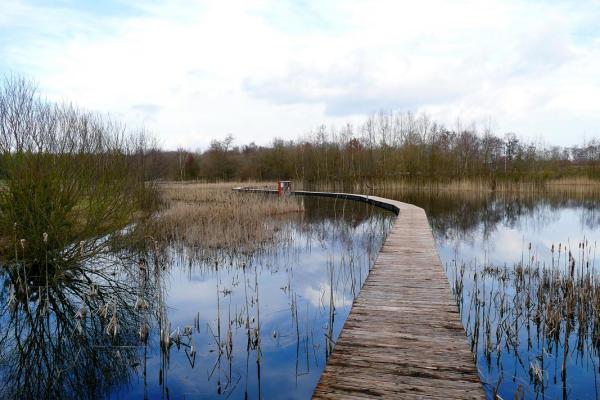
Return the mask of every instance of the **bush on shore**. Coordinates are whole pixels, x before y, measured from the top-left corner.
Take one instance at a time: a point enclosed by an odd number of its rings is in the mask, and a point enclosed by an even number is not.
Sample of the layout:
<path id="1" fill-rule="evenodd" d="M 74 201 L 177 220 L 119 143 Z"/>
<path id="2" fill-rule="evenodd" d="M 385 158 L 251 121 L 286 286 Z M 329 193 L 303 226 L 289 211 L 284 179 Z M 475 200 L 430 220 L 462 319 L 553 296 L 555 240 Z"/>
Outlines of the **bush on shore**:
<path id="1" fill-rule="evenodd" d="M 153 188 L 144 183 L 144 155 L 149 141 L 144 133 L 129 133 L 124 126 L 105 116 L 81 110 L 70 104 L 55 104 L 40 97 L 35 86 L 24 78 L 10 77 L 0 84 L 0 216 L 0 247 L 5 263 L 30 267 L 76 263 L 100 253 L 110 242 L 111 237 L 153 203 Z"/>

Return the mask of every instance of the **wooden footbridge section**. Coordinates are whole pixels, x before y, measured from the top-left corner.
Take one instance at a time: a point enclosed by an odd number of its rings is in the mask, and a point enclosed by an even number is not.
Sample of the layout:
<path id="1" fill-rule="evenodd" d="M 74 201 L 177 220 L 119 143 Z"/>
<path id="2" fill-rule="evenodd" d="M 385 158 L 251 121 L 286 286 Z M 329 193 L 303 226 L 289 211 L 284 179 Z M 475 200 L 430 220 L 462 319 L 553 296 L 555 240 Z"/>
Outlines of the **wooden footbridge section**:
<path id="1" fill-rule="evenodd" d="M 296 191 L 295 195 L 325 196 L 366 202 L 395 212 L 398 216 L 393 228 L 389 233 L 375 263 L 354 303 L 313 395 L 313 399 L 353 399 L 386 398 L 417 399 L 425 398 L 444 399 L 484 399 L 485 395 L 478 374 L 473 356 L 469 349 L 456 304 L 453 300 L 447 277 L 442 267 L 425 211 L 411 204 L 372 196 L 339 193 Z M 271 191 L 263 189 L 238 189 L 236 190 L 259 191 Z"/>

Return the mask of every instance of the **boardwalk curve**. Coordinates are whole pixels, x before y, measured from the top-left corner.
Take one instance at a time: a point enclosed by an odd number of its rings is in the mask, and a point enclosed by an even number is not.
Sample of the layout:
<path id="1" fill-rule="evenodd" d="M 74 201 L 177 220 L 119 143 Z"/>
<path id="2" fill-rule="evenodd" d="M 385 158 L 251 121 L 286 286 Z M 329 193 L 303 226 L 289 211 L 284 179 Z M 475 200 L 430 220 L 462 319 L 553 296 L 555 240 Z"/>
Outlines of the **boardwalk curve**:
<path id="1" fill-rule="evenodd" d="M 472 353 L 469 349 L 456 304 L 453 299 L 447 277 L 442 267 L 425 211 L 417 206 L 381 197 L 342 193 L 295 191 L 295 195 L 332 197 L 365 202 L 393 211 L 398 215 L 363 286 L 354 302 L 323 373 L 313 395 L 313 399 L 422 398 L 453 399 L 485 399 Z M 276 192 L 268 189 L 235 188 L 239 191 Z"/>

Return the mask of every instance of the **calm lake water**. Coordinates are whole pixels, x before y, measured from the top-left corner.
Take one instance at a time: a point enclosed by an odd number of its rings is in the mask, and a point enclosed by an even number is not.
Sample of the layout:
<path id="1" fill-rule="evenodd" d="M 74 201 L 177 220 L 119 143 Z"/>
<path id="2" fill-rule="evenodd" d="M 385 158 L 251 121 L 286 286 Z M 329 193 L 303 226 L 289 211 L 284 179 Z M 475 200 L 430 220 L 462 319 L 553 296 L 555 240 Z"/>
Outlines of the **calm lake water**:
<path id="1" fill-rule="evenodd" d="M 304 198 L 305 213 L 282 218 L 278 246 L 250 256 L 224 256 L 216 260 L 198 261 L 193 250 L 176 244 L 152 254 L 125 254 L 105 258 L 65 276 L 59 286 L 50 289 L 52 309 L 50 313 L 40 312 L 34 290 L 28 299 L 14 290 L 14 276 L 7 272 L 2 276 L 0 300 L 0 393 L 2 397 L 145 398 L 284 398 L 310 398 L 341 327 L 395 217 L 390 213 L 362 204 L 318 198 Z M 420 205 L 427 211 L 441 258 L 455 292 L 467 334 L 466 340 L 477 355 L 477 365 L 489 397 L 495 389 L 502 398 L 514 398 L 517 391 L 523 398 L 596 398 L 600 385 L 599 369 L 600 327 L 598 307 L 596 242 L 600 242 L 598 200 L 587 196 L 536 196 L 520 197 L 464 194 L 380 193 L 385 196 Z M 574 260 L 573 287 L 588 287 L 572 306 L 556 299 L 569 297 L 570 250 Z M 562 311 L 550 319 L 549 297 Z"/>

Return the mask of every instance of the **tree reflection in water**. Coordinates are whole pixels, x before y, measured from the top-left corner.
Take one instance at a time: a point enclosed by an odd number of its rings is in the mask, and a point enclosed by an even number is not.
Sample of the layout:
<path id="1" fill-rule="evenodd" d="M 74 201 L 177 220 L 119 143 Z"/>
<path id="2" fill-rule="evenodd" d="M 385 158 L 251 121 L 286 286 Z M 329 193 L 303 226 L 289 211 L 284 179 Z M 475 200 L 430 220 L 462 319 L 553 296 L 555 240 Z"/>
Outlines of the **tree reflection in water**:
<path id="1" fill-rule="evenodd" d="M 140 364 L 137 349 L 141 345 L 138 334 L 140 316 L 134 307 L 137 295 L 135 271 L 130 271 L 116 265 L 103 266 L 98 265 L 90 267 L 82 266 L 55 273 L 47 286 L 43 276 L 27 276 L 23 268 L 2 269 L 2 293 L 0 313 L 0 368 L 3 396 L 13 398 L 54 398 L 65 397 L 90 398 L 105 396 L 115 382 L 127 382 L 132 372 L 131 367 Z"/>

